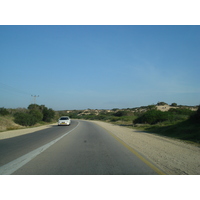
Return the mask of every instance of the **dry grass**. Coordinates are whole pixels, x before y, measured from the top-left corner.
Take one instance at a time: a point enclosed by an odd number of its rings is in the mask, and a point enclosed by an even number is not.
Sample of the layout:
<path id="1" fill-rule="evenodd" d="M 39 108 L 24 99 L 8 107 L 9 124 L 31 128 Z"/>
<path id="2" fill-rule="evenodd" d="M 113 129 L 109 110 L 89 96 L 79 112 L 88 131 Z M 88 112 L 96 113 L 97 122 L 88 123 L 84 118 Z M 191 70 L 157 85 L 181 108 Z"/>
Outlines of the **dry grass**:
<path id="1" fill-rule="evenodd" d="M 39 127 L 44 125 L 48 125 L 53 123 L 56 121 L 50 122 L 40 122 L 32 126 L 22 126 L 18 124 L 17 125 L 14 121 L 14 117 L 10 115 L 2 116 L 0 114 L 0 132 L 11 130 L 24 129 L 28 128 Z"/>
<path id="2" fill-rule="evenodd" d="M 13 117 L 8 115 L 6 116 L 0 116 L 0 132 L 8 130 L 13 130 L 21 128 L 21 126 L 13 122 Z"/>

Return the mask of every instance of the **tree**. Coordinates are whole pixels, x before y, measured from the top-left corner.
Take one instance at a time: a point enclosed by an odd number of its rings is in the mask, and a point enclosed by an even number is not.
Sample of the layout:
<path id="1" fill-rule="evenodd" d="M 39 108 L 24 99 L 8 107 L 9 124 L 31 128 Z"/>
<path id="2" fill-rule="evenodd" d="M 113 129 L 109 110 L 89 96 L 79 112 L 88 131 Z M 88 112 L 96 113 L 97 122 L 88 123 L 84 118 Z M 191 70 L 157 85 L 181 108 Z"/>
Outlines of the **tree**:
<path id="1" fill-rule="evenodd" d="M 0 107 L 0 115 L 4 116 L 9 114 L 9 112 L 6 108 L 2 107 L 1 109 Z"/>
<path id="2" fill-rule="evenodd" d="M 190 119 L 191 119 L 196 122 L 199 123 L 200 121 L 200 107 L 199 105 L 197 112 L 196 110 L 195 114 L 190 117 Z"/>
<path id="3" fill-rule="evenodd" d="M 25 110 L 25 112 L 18 112 L 14 114 L 14 121 L 19 124 L 23 126 L 31 126 L 41 121 L 49 122 L 54 118 L 55 114 L 55 112 L 51 109 L 49 109 L 43 105 L 40 106 L 36 104 L 31 104 L 28 106 L 28 110 Z"/>
<path id="4" fill-rule="evenodd" d="M 176 107 L 177 107 L 177 103 L 172 103 L 171 106 Z"/>
<path id="5" fill-rule="evenodd" d="M 36 110 L 37 108 L 37 110 L 41 107 L 39 105 L 35 104 L 30 104 L 28 107 L 29 110 Z"/>
<path id="6" fill-rule="evenodd" d="M 44 105 L 30 104 L 28 107 L 29 111 L 30 109 L 30 114 L 32 114 L 37 120 L 37 122 L 42 121 L 49 122 L 54 118 L 55 114 L 55 112 L 51 109 L 49 109 Z"/>
<path id="7" fill-rule="evenodd" d="M 43 121 L 48 122 L 49 122 L 54 118 L 55 114 L 55 113 L 51 108 L 49 109 L 46 107 L 45 106 L 42 112 L 43 114 Z"/>
<path id="8" fill-rule="evenodd" d="M 157 107 L 154 105 L 148 105 L 147 108 L 149 110 L 157 110 Z"/>
<path id="9" fill-rule="evenodd" d="M 115 115 L 113 116 L 120 117 L 126 115 L 126 112 L 124 111 L 118 111 L 112 115 Z"/>
<path id="10" fill-rule="evenodd" d="M 23 113 L 17 112 L 19 113 L 15 113 L 14 115 L 15 119 L 14 117 L 14 122 L 23 126 L 31 126 L 35 124 L 36 123 L 36 119 L 29 113 Z"/>
<path id="11" fill-rule="evenodd" d="M 163 102 L 158 102 L 157 105 L 160 106 L 169 105 L 167 103 Z"/>
<path id="12" fill-rule="evenodd" d="M 42 121 L 43 117 L 43 115 L 41 111 L 37 110 L 30 110 L 29 113 L 33 118 L 35 118 L 36 123 Z"/>

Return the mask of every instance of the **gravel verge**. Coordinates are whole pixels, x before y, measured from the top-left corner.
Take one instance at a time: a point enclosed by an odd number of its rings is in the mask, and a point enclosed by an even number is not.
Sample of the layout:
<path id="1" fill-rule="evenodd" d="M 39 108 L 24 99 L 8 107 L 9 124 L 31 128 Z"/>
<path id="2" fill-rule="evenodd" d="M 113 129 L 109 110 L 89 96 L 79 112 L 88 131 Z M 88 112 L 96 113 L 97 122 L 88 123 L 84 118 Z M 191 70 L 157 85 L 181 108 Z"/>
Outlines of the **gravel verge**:
<path id="1" fill-rule="evenodd" d="M 143 155 L 153 163 L 154 163 L 167 174 L 172 175 L 200 175 L 200 147 L 196 145 L 188 143 L 183 141 L 154 134 L 148 133 L 134 129 L 119 126 L 104 122 L 98 121 L 91 121 L 102 127 L 109 131 L 115 135 L 135 150 Z"/>

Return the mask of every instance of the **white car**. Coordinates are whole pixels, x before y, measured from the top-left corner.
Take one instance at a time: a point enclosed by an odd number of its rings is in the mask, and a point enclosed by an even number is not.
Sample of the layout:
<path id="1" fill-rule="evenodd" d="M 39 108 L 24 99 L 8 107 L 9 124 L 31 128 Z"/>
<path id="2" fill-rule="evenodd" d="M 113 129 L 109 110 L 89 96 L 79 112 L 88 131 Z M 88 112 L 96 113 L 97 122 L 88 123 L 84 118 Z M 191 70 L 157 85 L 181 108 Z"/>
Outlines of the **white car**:
<path id="1" fill-rule="evenodd" d="M 62 116 L 58 121 L 58 126 L 63 125 L 67 125 L 68 127 L 71 123 L 71 121 L 69 117 L 67 116 Z"/>

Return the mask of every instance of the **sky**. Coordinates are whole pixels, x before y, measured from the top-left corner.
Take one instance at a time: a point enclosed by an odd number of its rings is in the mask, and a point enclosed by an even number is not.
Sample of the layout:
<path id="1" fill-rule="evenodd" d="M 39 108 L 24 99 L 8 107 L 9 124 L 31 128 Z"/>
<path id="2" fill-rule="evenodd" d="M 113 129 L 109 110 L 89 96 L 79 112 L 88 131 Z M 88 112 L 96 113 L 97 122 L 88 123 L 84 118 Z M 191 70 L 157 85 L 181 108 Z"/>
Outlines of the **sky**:
<path id="1" fill-rule="evenodd" d="M 169 104 L 176 103 L 179 105 L 195 106 L 200 104 L 200 26 L 180 26 L 176 25 L 172 26 L 159 25 L 155 26 L 151 25 L 147 26 L 130 25 L 104 26 L 87 25 L 83 26 L 58 25 L 54 26 L 6 26 L 0 25 L 0 107 L 11 108 L 16 108 L 20 107 L 27 108 L 29 104 L 34 102 L 34 95 L 38 96 L 35 102 L 40 105 L 44 105 L 55 110 L 94 109 L 131 108 L 156 104 L 159 102 L 165 102 Z"/>

